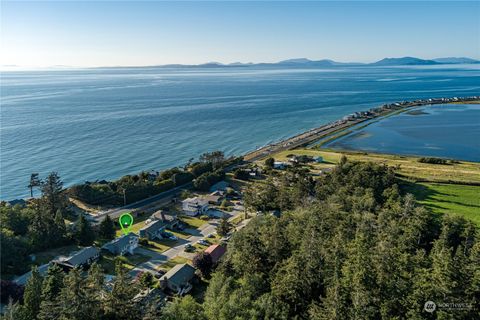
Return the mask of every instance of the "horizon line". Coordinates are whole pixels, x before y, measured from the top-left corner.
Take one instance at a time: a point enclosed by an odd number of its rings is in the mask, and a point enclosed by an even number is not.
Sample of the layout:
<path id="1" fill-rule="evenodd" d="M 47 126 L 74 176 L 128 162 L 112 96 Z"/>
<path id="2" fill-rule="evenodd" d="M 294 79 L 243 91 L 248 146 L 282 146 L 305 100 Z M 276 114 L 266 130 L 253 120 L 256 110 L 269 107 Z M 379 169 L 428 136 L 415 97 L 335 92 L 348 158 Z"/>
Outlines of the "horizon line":
<path id="1" fill-rule="evenodd" d="M 10 64 L 0 66 L 0 71 L 12 71 L 12 69 L 26 71 L 43 70 L 47 69 L 52 70 L 81 69 L 91 69 L 114 68 L 147 68 L 175 66 L 184 66 L 191 67 L 209 65 L 229 66 L 234 67 L 235 65 L 242 66 L 246 66 L 260 64 L 268 64 L 266 65 L 278 64 L 284 62 L 292 61 L 293 64 L 295 60 L 305 60 L 305 63 L 310 62 L 330 61 L 330 62 L 342 64 L 348 64 L 367 65 L 375 63 L 385 59 L 394 59 L 411 58 L 429 61 L 434 61 L 438 59 L 444 59 L 448 58 L 453 59 L 469 59 L 477 61 L 480 61 L 480 58 L 474 58 L 463 56 L 454 56 L 431 58 L 421 58 L 413 56 L 397 56 L 399 57 L 391 56 L 368 62 L 348 61 L 341 61 L 328 58 L 312 59 L 304 57 L 290 58 L 280 60 L 273 62 L 267 62 L 263 61 L 259 62 L 242 62 L 238 61 L 230 62 L 225 62 L 211 61 L 193 64 L 191 63 L 173 63 L 159 64 L 137 65 L 112 65 L 90 66 L 59 65 L 41 66 L 29 66 Z M 303 62 L 295 62 L 300 65 Z"/>

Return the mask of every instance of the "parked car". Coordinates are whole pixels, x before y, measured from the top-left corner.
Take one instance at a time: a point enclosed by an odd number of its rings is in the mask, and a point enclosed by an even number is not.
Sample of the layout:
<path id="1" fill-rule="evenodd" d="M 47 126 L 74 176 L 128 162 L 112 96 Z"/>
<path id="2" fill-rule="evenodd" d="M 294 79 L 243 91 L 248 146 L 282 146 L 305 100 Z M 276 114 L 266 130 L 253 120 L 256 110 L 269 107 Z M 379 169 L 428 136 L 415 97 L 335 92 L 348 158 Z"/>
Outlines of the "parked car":
<path id="1" fill-rule="evenodd" d="M 184 251 L 187 252 L 191 252 L 195 251 L 195 247 L 194 247 L 190 244 L 186 244 L 184 247 Z"/>
<path id="2" fill-rule="evenodd" d="M 204 239 L 202 239 L 198 241 L 198 243 L 205 246 L 209 246 L 210 244 L 209 242 Z"/>
<path id="3" fill-rule="evenodd" d="M 163 232 L 162 235 L 162 237 L 170 240 L 178 240 L 178 239 L 173 233 L 167 232 Z"/>
<path id="4" fill-rule="evenodd" d="M 207 238 L 214 238 L 215 236 L 215 234 L 213 233 L 211 233 L 207 235 Z"/>

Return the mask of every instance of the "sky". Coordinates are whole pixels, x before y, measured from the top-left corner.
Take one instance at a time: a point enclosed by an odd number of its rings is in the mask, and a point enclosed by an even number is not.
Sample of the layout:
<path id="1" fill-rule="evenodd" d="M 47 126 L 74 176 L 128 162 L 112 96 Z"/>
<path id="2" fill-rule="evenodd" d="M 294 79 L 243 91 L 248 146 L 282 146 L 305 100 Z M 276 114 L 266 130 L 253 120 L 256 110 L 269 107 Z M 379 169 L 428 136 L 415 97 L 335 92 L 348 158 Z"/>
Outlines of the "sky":
<path id="1" fill-rule="evenodd" d="M 273 62 L 285 59 L 305 57 L 314 60 L 326 58 L 345 62 L 371 62 L 387 57 L 413 56 L 427 59 L 441 57 L 468 57 L 480 59 L 480 2 L 418 1 L 329 2 L 325 1 L 292 2 L 284 1 L 269 2 L 263 1 L 236 2 L 232 1 L 205 2 L 127 1 L 7 1 L 1 1 L 0 60 L 2 66 L 38 67 L 61 66 L 81 67 L 158 65 L 175 63 L 196 64 L 215 61 L 223 63 L 240 62 Z"/>

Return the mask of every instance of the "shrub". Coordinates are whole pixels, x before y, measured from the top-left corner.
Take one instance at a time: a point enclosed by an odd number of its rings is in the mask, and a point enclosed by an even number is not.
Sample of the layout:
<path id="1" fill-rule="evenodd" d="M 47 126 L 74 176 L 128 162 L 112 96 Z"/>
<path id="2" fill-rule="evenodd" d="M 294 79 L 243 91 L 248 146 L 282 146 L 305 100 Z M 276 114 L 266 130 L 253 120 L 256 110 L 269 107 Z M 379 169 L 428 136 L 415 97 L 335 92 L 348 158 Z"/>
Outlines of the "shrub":
<path id="1" fill-rule="evenodd" d="M 419 159 L 418 158 L 418 162 L 424 163 L 435 164 L 440 164 L 444 165 L 448 164 L 447 160 L 446 159 L 430 157 L 423 157 Z"/>

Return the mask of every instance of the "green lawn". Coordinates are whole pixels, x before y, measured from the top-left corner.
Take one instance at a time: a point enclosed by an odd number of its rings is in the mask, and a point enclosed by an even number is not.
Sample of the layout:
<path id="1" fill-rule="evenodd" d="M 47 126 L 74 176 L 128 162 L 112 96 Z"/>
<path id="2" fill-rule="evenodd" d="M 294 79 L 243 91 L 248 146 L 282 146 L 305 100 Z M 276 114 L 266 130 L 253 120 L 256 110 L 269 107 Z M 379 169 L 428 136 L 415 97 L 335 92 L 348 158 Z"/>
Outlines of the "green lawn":
<path id="1" fill-rule="evenodd" d="M 416 184 L 410 184 L 408 188 L 409 192 L 413 193 L 419 202 L 436 213 L 443 214 L 447 213 L 448 214 L 459 215 L 471 220 L 480 226 L 480 186 L 475 186 L 448 184 L 430 183 L 418 183 Z"/>
<path id="2" fill-rule="evenodd" d="M 146 225 L 145 222 L 149 217 L 149 215 L 145 215 L 147 214 L 137 217 L 134 218 L 134 222 L 135 222 L 132 226 L 130 230 L 130 232 L 133 232 L 138 234 L 139 230 Z M 117 221 L 116 224 L 117 228 L 116 235 L 118 237 L 119 237 L 123 235 L 123 231 L 119 228 Z"/>
<path id="3" fill-rule="evenodd" d="M 145 248 L 149 248 L 147 249 L 154 251 L 161 253 L 169 249 L 177 244 L 177 241 L 176 241 L 164 239 L 160 240 L 155 240 L 153 241 L 149 240 L 148 243 L 149 245 Z"/>
<path id="4" fill-rule="evenodd" d="M 187 263 L 191 263 L 191 260 L 188 259 L 180 256 L 177 256 L 169 260 L 165 263 L 161 265 L 161 269 L 168 270 L 169 270 L 175 266 L 175 265 L 180 264 Z"/>
<path id="5" fill-rule="evenodd" d="M 149 261 L 150 257 L 138 254 L 122 256 L 116 256 L 108 254 L 104 254 L 99 261 L 100 265 L 106 274 L 115 274 L 115 260 L 118 259 L 122 262 L 123 267 L 124 267 L 128 270 L 132 269 L 137 265 L 144 262 Z"/>
<path id="6" fill-rule="evenodd" d="M 272 156 L 277 160 L 286 161 L 288 154 L 316 156 L 322 156 L 325 163 L 313 163 L 309 164 L 313 172 L 326 167 L 331 167 L 338 162 L 343 154 L 346 155 L 349 160 L 366 162 L 366 161 L 398 167 L 397 172 L 405 176 L 418 181 L 439 182 L 438 183 L 455 181 L 459 183 L 480 183 L 480 163 L 463 161 L 457 163 L 446 165 L 423 163 L 418 162 L 419 157 L 359 152 L 336 151 L 327 149 L 316 150 L 310 149 L 294 149 L 280 152 Z"/>
<path id="7" fill-rule="evenodd" d="M 188 225 L 189 228 L 198 228 L 204 224 L 208 222 L 206 221 L 196 217 L 185 216 L 181 216 L 180 219 L 183 222 Z"/>

